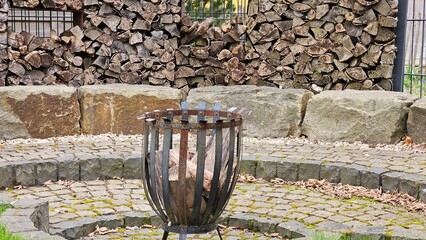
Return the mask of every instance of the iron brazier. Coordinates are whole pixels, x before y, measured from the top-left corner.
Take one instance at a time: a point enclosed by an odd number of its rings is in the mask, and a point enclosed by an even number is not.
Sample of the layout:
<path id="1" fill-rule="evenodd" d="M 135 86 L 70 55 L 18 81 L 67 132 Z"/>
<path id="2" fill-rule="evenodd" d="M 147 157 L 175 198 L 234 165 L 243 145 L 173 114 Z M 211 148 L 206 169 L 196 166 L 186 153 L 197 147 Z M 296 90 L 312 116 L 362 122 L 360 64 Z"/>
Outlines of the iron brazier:
<path id="1" fill-rule="evenodd" d="M 197 110 L 189 110 L 188 103 L 182 102 L 180 110 L 169 109 L 162 111 L 149 112 L 139 117 L 145 122 L 144 127 L 142 153 L 142 165 L 144 189 L 147 198 L 151 206 L 163 222 L 162 227 L 164 231 L 163 239 L 167 239 L 169 231 L 179 233 L 179 239 L 186 239 L 187 234 L 204 233 L 217 229 L 220 238 L 222 239 L 217 222 L 220 215 L 223 211 L 236 185 L 241 155 L 242 135 L 242 116 L 233 108 L 222 112 L 220 103 L 216 103 L 213 110 L 206 110 L 205 103 L 200 102 Z"/>

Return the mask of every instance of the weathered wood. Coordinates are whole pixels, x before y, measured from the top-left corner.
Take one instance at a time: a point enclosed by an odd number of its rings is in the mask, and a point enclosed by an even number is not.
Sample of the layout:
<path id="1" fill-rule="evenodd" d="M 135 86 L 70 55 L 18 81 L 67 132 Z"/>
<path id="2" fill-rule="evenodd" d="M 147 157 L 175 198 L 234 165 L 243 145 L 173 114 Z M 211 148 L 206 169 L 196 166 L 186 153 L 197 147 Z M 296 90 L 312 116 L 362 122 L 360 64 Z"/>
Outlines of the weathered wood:
<path id="1" fill-rule="evenodd" d="M 39 68 L 42 64 L 40 53 L 37 51 L 33 51 L 29 53 L 23 58 L 33 67 L 38 68 Z"/>

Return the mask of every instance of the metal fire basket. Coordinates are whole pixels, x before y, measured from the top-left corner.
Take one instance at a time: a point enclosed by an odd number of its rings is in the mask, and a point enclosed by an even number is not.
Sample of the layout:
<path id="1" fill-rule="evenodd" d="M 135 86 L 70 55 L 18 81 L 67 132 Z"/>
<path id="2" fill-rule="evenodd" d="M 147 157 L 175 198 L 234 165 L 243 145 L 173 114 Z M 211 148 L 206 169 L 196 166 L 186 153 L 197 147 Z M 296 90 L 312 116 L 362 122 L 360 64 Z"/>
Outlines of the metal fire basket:
<path id="1" fill-rule="evenodd" d="M 180 110 L 169 109 L 162 111 L 158 110 L 144 114 L 140 117 L 144 122 L 144 132 L 142 152 L 143 180 L 145 194 L 151 206 L 163 222 L 162 227 L 164 231 L 163 239 L 167 239 L 169 232 L 179 233 L 179 239 L 186 239 L 187 234 L 205 233 L 217 229 L 220 239 L 222 239 L 217 222 L 220 215 L 223 211 L 235 187 L 241 155 L 242 135 L 242 117 L 233 107 L 227 111 L 220 111 L 221 104 L 217 102 L 212 110 L 205 110 L 205 103 L 200 102 L 197 110 L 189 109 L 187 102 L 183 102 Z"/>

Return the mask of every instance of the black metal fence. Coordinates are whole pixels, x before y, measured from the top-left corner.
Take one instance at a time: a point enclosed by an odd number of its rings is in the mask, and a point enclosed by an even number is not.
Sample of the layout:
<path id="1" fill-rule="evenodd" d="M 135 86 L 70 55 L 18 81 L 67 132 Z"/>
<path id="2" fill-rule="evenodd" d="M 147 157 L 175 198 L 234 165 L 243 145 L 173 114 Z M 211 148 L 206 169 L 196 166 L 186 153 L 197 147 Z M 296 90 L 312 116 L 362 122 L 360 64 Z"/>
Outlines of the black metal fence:
<path id="1" fill-rule="evenodd" d="M 24 31 L 29 32 L 37 36 L 42 37 L 50 37 L 50 31 L 53 30 L 59 34 L 70 28 L 74 27 L 74 13 L 71 11 L 65 11 L 45 10 L 33 9 L 11 8 L 9 11 L 8 22 L 8 26 L 12 31 L 16 32 L 20 32 Z"/>
<path id="2" fill-rule="evenodd" d="M 394 67 L 404 69 L 402 80 L 402 89 L 396 89 L 422 97 L 426 94 L 426 0 L 407 0 L 405 1 L 400 1 L 400 4 L 406 4 L 406 10 L 407 16 L 405 24 L 405 44 L 404 48 L 405 56 L 400 64 L 399 64 Z"/>
<path id="3" fill-rule="evenodd" d="M 201 21 L 209 17 L 214 17 L 215 19 L 214 26 L 220 26 L 224 22 L 233 18 L 234 17 L 239 17 L 240 19 L 244 19 L 246 15 L 247 9 L 247 0 L 186 0 L 185 3 L 185 13 L 189 15 L 193 21 Z"/>

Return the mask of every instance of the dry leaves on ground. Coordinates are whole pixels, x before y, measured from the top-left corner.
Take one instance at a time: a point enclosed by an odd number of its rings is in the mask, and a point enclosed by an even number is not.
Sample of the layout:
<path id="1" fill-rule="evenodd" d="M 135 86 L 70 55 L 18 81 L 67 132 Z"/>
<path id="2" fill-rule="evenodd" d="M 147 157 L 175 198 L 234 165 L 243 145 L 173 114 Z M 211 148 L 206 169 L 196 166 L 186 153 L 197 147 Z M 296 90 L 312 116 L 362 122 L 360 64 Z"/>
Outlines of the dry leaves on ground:
<path id="1" fill-rule="evenodd" d="M 256 178 L 253 176 L 249 174 L 243 173 L 242 173 L 238 175 L 238 182 L 245 183 L 266 183 L 268 182 L 260 178 Z"/>
<path id="2" fill-rule="evenodd" d="M 424 152 L 422 153 L 426 152 L 426 143 L 424 143 L 420 144 L 414 145 L 412 150 L 415 152 Z"/>
<path id="3" fill-rule="evenodd" d="M 26 186 L 21 185 L 17 185 L 13 187 L 15 190 L 21 190 L 26 188 Z"/>
<path id="4" fill-rule="evenodd" d="M 44 186 L 52 185 L 53 184 L 64 185 L 65 187 L 69 187 L 74 183 L 76 182 L 72 180 L 61 180 L 55 181 L 49 180 L 45 182 L 44 181 Z"/>
<path id="5" fill-rule="evenodd" d="M 111 229 L 105 228 L 107 227 L 102 227 L 96 226 L 96 230 L 88 234 L 90 235 L 87 236 L 91 237 L 95 237 L 98 235 L 106 235 L 110 233 L 115 233 L 120 232 L 119 229 L 120 228 Z M 128 230 L 134 230 L 132 231 L 143 229 L 149 229 L 154 230 L 158 227 L 152 225 L 146 224 L 145 224 L 141 226 L 127 226 L 123 229 Z"/>
<path id="6" fill-rule="evenodd" d="M 95 237 L 97 235 L 105 235 L 110 233 L 114 233 L 118 232 L 118 229 L 109 229 L 105 227 L 102 227 L 96 226 L 96 230 L 93 232 L 89 233 L 88 237 Z"/>
<path id="7" fill-rule="evenodd" d="M 281 179 L 277 178 L 270 181 L 277 185 L 293 185 L 302 187 L 308 189 L 316 190 L 322 193 L 326 194 L 330 196 L 335 197 L 342 199 L 349 199 L 355 196 L 374 199 L 376 201 L 390 204 L 396 206 L 401 206 L 410 211 L 418 211 L 422 212 L 426 214 L 426 204 L 419 201 L 414 198 L 406 193 L 402 193 L 395 191 L 388 193 L 382 193 L 381 189 L 369 189 L 364 187 L 358 186 L 344 185 L 340 183 L 331 183 L 324 180 L 317 180 L 311 179 L 307 181 L 289 182 Z"/>

